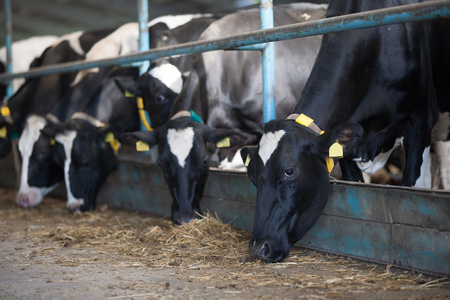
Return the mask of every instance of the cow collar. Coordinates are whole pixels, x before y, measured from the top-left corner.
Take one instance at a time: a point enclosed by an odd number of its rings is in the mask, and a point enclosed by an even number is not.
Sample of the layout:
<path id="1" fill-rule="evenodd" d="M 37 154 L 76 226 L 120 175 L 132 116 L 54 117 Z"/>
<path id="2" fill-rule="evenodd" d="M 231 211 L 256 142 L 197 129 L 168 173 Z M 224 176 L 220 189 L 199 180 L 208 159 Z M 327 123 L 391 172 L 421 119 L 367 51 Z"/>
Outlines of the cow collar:
<path id="1" fill-rule="evenodd" d="M 96 127 L 104 127 L 106 123 L 104 123 L 90 115 L 87 114 L 83 112 L 77 112 L 72 115 L 71 119 L 79 119 L 84 120 Z M 105 137 L 104 141 L 109 144 L 116 154 L 117 154 L 120 147 L 120 142 L 117 140 L 112 132 L 108 132 L 105 136 Z"/>
<path id="2" fill-rule="evenodd" d="M 321 135 L 325 133 L 320 127 L 315 124 L 313 119 L 309 117 L 302 113 L 303 114 L 292 114 L 286 118 L 289 120 L 293 120 L 297 123 L 308 128 L 318 135 Z M 334 167 L 334 158 L 339 158 L 343 157 L 343 148 L 341 144 L 337 141 L 331 145 L 329 149 L 329 155 L 324 157 L 327 167 L 329 174 Z"/>
<path id="3" fill-rule="evenodd" d="M 172 116 L 171 120 L 172 120 L 183 117 L 187 117 L 194 121 L 202 124 L 204 123 L 201 117 L 192 110 L 188 111 L 183 110 L 178 112 L 174 115 Z"/>

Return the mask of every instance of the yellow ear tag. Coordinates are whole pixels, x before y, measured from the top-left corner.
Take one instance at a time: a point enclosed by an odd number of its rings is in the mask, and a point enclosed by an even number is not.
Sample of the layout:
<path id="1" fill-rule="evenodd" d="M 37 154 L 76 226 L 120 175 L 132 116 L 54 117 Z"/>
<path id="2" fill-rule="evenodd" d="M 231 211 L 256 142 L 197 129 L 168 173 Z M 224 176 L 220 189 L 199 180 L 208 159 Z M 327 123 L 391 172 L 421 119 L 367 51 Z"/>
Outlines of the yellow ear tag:
<path id="1" fill-rule="evenodd" d="M 8 106 L 2 106 L 0 109 L 0 111 L 1 115 L 5 117 L 5 116 L 9 116 L 11 114 L 10 110 Z"/>
<path id="2" fill-rule="evenodd" d="M 51 146 L 55 145 L 56 142 L 55 139 L 51 138 L 50 140 L 50 144 Z"/>
<path id="3" fill-rule="evenodd" d="M 216 147 L 219 148 L 229 148 L 231 144 L 230 139 L 229 137 L 225 137 L 225 138 L 216 143 Z"/>
<path id="4" fill-rule="evenodd" d="M 124 91 L 124 96 L 128 98 L 134 97 L 134 94 L 127 90 Z"/>
<path id="5" fill-rule="evenodd" d="M 248 167 L 249 164 L 251 159 L 249 155 L 248 154 L 245 162 L 245 166 Z"/>
<path id="6" fill-rule="evenodd" d="M 336 142 L 331 145 L 329 149 L 329 157 L 334 158 L 342 158 L 343 156 L 343 149 L 342 145 L 339 144 L 337 140 Z"/>
<path id="7" fill-rule="evenodd" d="M 327 167 L 329 173 L 331 173 L 331 172 L 334 167 L 334 162 L 333 158 L 329 157 L 326 157 L 325 160 Z"/>
<path id="8" fill-rule="evenodd" d="M 107 143 L 111 143 L 114 139 L 114 134 L 112 132 L 108 132 L 105 137 L 104 141 Z"/>
<path id="9" fill-rule="evenodd" d="M 0 138 L 6 138 L 7 136 L 7 130 L 6 126 L 2 126 L 4 127 L 0 128 Z"/>
<path id="10" fill-rule="evenodd" d="M 146 151 L 150 151 L 148 150 L 150 149 L 148 144 L 147 143 L 140 140 L 136 142 L 136 150 L 140 152 Z"/>
<path id="11" fill-rule="evenodd" d="M 314 120 L 311 118 L 307 116 L 302 113 L 295 121 L 296 122 L 301 125 L 306 126 L 304 127 L 309 127 Z"/>
<path id="12" fill-rule="evenodd" d="M 113 149 L 116 154 L 117 154 L 120 147 L 120 143 L 117 139 L 113 139 L 113 140 L 109 142 L 110 145 Z"/>

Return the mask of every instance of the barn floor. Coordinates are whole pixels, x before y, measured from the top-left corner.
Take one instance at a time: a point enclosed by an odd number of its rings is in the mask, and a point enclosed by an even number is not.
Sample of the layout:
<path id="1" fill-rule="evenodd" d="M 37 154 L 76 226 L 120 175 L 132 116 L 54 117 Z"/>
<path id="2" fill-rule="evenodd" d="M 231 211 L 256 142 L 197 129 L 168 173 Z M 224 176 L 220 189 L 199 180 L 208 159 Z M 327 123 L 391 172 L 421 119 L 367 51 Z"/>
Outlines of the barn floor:
<path id="1" fill-rule="evenodd" d="M 373 264 L 299 248 L 295 248 L 284 263 L 267 264 L 252 260 L 247 253 L 248 232 L 237 230 L 210 217 L 193 224 L 173 227 L 167 220 L 123 210 L 115 210 L 102 205 L 95 212 L 69 216 L 62 199 L 47 197 L 40 206 L 26 211 L 15 204 L 15 194 L 13 190 L 0 188 L 0 299 L 228 299 L 291 299 L 295 298 L 320 299 L 450 299 L 450 279 L 429 276 L 381 265 Z"/>

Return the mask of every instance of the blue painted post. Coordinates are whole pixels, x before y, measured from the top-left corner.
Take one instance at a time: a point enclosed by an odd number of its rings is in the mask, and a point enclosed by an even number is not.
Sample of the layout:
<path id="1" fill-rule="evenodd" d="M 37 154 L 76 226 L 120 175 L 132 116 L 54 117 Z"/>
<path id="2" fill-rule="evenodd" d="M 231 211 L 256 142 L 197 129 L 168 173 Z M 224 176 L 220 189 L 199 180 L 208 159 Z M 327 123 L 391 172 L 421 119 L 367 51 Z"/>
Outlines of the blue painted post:
<path id="1" fill-rule="evenodd" d="M 11 4 L 10 0 L 4 0 L 4 15 L 5 33 L 6 39 L 5 37 L 6 57 L 6 65 L 7 63 L 6 69 L 7 73 L 11 74 L 13 73 L 12 52 L 11 48 L 12 44 L 12 29 L 11 8 Z M 7 87 L 6 95 L 8 99 L 13 96 L 13 80 L 10 80 Z"/>
<path id="2" fill-rule="evenodd" d="M 138 11 L 139 33 L 139 51 L 148 51 L 150 47 L 150 41 L 148 27 L 148 0 L 138 0 Z M 145 60 L 141 62 L 140 71 L 141 75 L 147 71 L 150 65 L 150 60 Z M 144 111 L 144 114 L 147 122 L 151 127 L 151 123 L 147 111 Z M 141 120 L 141 130 L 147 130 L 146 126 L 145 126 Z"/>
<path id="3" fill-rule="evenodd" d="M 262 60 L 263 94 L 263 122 L 266 123 L 271 120 L 275 119 L 276 115 L 275 101 L 274 97 L 275 79 L 275 61 L 274 44 L 275 43 L 271 42 L 266 44 L 262 51 Z M 261 24 L 261 29 L 273 28 L 274 24 L 273 17 L 273 0 L 261 0 L 260 14 Z"/>

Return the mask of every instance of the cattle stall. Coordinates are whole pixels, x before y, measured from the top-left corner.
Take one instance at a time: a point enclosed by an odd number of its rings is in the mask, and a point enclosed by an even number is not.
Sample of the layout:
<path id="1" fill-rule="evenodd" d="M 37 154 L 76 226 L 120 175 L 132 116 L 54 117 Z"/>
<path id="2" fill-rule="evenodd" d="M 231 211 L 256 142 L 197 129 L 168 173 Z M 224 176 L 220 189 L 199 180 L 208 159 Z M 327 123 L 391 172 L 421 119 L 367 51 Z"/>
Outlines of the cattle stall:
<path id="1" fill-rule="evenodd" d="M 351 183 L 333 180 L 331 198 L 317 224 L 298 244 L 303 247 L 355 257 L 362 259 L 440 274 L 450 274 L 450 194 L 446 192 L 408 188 Z M 450 1 L 432 1 L 410 8 L 399 8 L 381 11 L 376 14 L 372 12 L 305 23 L 298 26 L 294 25 L 260 31 L 213 41 L 198 42 L 157 50 L 151 50 L 114 59 L 79 63 L 69 63 L 58 67 L 37 69 L 29 72 L 0 76 L 0 80 L 12 78 L 38 76 L 93 67 L 136 62 L 174 55 L 180 55 L 225 49 L 232 49 L 243 46 L 333 32 L 370 27 L 409 21 L 417 21 L 440 17 L 448 18 L 450 14 Z M 119 154 L 120 164 L 119 169 L 109 176 L 96 201 L 121 208 L 149 212 L 163 216 L 170 216 L 170 197 L 162 173 L 154 163 L 153 154 L 136 154 L 133 149 L 124 147 Z M 202 209 L 215 213 L 224 221 L 251 231 L 256 190 L 244 173 L 212 169 L 202 203 Z M 0 181 L 3 186 L 14 188 L 16 184 L 13 177 L 2 171 Z M 12 170 L 11 159 L 7 158 L 0 161 L 1 170 Z"/>

